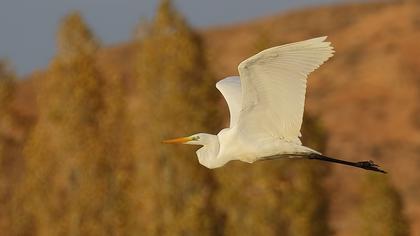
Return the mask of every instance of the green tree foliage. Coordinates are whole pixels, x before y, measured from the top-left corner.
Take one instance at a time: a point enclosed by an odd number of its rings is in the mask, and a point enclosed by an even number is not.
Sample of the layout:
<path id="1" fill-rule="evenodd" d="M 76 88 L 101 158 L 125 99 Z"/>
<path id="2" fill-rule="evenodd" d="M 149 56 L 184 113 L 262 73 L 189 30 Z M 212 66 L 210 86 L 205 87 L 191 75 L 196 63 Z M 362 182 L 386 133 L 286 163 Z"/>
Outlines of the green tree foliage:
<path id="1" fill-rule="evenodd" d="M 225 235 L 294 235 L 302 236 L 309 235 L 329 235 L 327 220 L 327 201 L 325 191 L 322 185 L 327 168 L 319 163 L 303 160 L 283 160 L 257 162 L 250 165 L 242 163 L 230 163 L 222 169 L 216 171 L 220 185 L 217 197 L 218 207 L 224 212 L 226 220 Z M 323 129 L 315 118 L 305 115 L 302 133 L 310 139 L 302 141 L 308 146 L 321 151 L 325 149 L 326 137 Z M 262 30 L 255 44 L 256 51 L 260 51 L 268 48 L 273 45 L 268 35 Z"/>
<path id="2" fill-rule="evenodd" d="M 363 193 L 361 205 L 360 216 L 361 227 L 358 235 L 365 236 L 381 235 L 386 236 L 403 236 L 410 235 L 409 224 L 403 213 L 403 206 L 401 198 L 397 191 L 391 184 L 388 176 L 374 173 L 365 174 L 365 178 L 362 187 L 362 193 Z"/>
<path id="3" fill-rule="evenodd" d="M 136 126 L 135 151 L 141 160 L 139 166 L 141 175 L 139 182 L 142 190 L 141 205 L 142 232 L 148 235 L 214 235 L 217 228 L 214 221 L 212 205 L 212 199 L 214 184 L 210 171 L 200 166 L 191 148 L 187 146 L 165 146 L 160 143 L 162 139 L 193 134 L 199 132 L 213 132 L 220 122 L 216 113 L 214 81 L 208 72 L 200 39 L 191 29 L 186 22 L 174 8 L 170 1 L 162 0 L 153 21 L 141 39 L 136 66 L 138 70 L 136 108 L 134 114 Z"/>

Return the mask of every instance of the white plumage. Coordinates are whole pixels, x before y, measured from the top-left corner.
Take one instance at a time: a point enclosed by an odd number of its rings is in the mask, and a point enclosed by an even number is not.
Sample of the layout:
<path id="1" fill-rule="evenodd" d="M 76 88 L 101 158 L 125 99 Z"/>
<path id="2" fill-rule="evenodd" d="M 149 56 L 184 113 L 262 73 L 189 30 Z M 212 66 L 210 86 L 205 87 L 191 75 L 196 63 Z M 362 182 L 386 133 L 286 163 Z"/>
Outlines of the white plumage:
<path id="1" fill-rule="evenodd" d="M 238 68 L 242 82 L 243 98 L 242 112 L 240 116 L 240 120 L 245 120 L 250 113 L 258 113 L 253 118 L 260 120 L 264 120 L 263 125 L 268 126 L 263 130 L 268 130 L 269 135 L 280 138 L 297 141 L 297 137 L 300 136 L 300 130 L 303 116 L 307 76 L 332 56 L 334 51 L 329 42 L 323 42 L 327 37 L 322 37 L 295 43 L 289 44 L 268 49 L 263 51 L 240 63 Z"/>
<path id="2" fill-rule="evenodd" d="M 360 162 L 354 163 L 326 157 L 308 147 L 302 146 L 299 138 L 303 117 L 307 76 L 331 57 L 334 52 L 330 42 L 325 42 L 326 36 L 270 48 L 259 53 L 238 64 L 239 76 L 228 77 L 216 83 L 216 87 L 223 95 L 228 105 L 230 113 L 230 127 L 222 130 L 216 135 L 201 133 L 187 137 L 163 141 L 167 143 L 180 143 L 204 146 L 197 151 L 198 160 L 201 164 L 209 168 L 216 168 L 222 166 L 231 160 L 239 160 L 251 163 L 258 160 L 286 157 L 305 157 L 311 159 L 317 159 L 335 162 L 373 170 L 377 166 L 370 162 Z"/>
<path id="3" fill-rule="evenodd" d="M 239 76 L 232 76 L 224 79 L 216 83 L 216 88 L 221 92 L 225 99 L 228 105 L 230 113 L 230 123 L 229 127 L 231 127 L 235 126 L 238 120 L 241 108 L 242 95 L 241 88 L 241 84 Z"/>

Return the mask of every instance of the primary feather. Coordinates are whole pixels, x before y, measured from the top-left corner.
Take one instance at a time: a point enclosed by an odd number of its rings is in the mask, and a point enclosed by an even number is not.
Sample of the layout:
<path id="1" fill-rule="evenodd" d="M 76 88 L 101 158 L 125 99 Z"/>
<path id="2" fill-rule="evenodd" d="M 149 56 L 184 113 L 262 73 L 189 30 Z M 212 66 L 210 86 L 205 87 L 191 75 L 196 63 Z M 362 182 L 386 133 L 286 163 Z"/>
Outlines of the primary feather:
<path id="1" fill-rule="evenodd" d="M 329 42 L 325 42 L 326 36 L 312 39 L 271 48 L 263 51 L 247 59 L 239 64 L 238 68 L 241 80 L 242 94 L 242 105 L 237 125 L 247 132 L 264 133 L 267 135 L 293 141 L 299 142 L 301 124 L 303 116 L 307 76 L 333 55 L 333 48 Z"/>

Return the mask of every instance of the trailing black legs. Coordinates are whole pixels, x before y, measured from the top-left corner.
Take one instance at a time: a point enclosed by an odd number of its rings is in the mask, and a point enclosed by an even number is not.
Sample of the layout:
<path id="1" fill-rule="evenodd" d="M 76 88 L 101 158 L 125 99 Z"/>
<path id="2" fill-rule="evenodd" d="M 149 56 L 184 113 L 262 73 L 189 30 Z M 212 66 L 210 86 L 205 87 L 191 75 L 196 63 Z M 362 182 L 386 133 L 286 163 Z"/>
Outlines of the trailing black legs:
<path id="1" fill-rule="evenodd" d="M 364 169 L 368 170 L 375 171 L 383 173 L 388 173 L 385 171 L 380 169 L 378 165 L 377 165 L 372 161 L 371 160 L 369 161 L 353 162 L 337 159 L 318 154 L 309 154 L 311 155 L 305 157 L 308 159 L 311 159 L 324 161 L 336 163 L 340 164 L 347 165 Z"/>

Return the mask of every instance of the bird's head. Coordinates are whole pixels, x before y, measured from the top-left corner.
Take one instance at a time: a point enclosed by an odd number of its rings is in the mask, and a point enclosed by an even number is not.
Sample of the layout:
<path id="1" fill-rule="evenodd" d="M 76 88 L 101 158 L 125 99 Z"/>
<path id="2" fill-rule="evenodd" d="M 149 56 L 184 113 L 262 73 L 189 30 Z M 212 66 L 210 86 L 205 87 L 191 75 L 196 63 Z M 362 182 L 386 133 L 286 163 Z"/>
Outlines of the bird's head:
<path id="1" fill-rule="evenodd" d="M 163 141 L 163 143 L 172 144 L 180 144 L 199 145 L 204 146 L 196 151 L 198 158 L 200 163 L 208 168 L 217 168 L 223 166 L 228 160 L 224 159 L 220 159 L 216 158 L 218 154 L 219 150 L 219 146 L 218 136 L 204 133 L 199 133 L 186 137 L 176 138 Z"/>
<path id="2" fill-rule="evenodd" d="M 163 143 L 170 144 L 180 144 L 199 145 L 204 145 L 208 143 L 208 138 L 209 134 L 202 133 L 198 133 L 187 137 L 184 137 L 172 139 L 162 141 Z"/>

